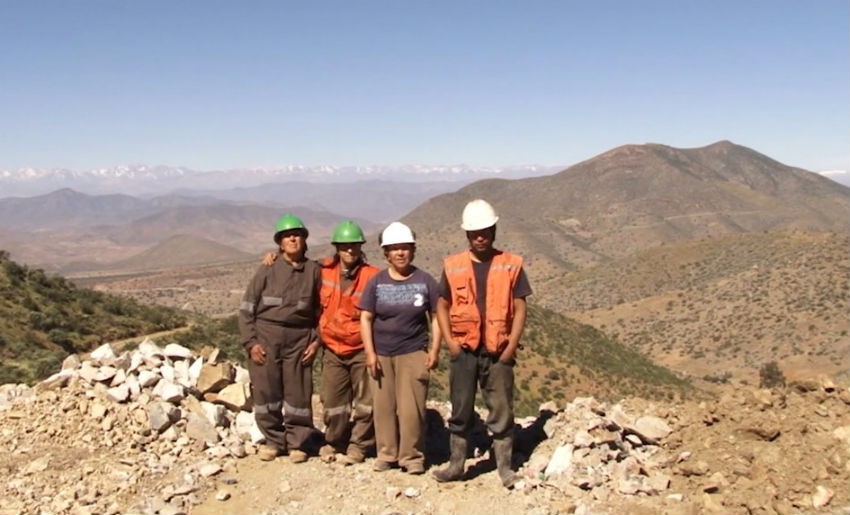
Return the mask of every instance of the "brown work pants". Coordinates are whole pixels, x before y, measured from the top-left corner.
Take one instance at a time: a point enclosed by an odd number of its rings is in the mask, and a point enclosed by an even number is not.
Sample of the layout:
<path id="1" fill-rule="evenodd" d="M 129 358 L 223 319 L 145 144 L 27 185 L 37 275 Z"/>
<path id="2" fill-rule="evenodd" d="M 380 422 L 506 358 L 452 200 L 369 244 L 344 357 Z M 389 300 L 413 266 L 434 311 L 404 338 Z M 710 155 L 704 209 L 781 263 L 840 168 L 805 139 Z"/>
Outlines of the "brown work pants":
<path id="1" fill-rule="evenodd" d="M 414 465 L 424 465 L 424 448 L 426 400 L 430 374 L 425 364 L 426 354 L 423 350 L 395 356 L 377 356 L 381 367 L 381 374 L 377 380 L 371 379 L 374 408 L 374 420 L 377 450 L 377 459 L 389 463 L 397 463 L 404 468 Z"/>
<path id="2" fill-rule="evenodd" d="M 341 357 L 326 349 L 323 354 L 321 382 L 321 395 L 324 408 L 323 417 L 325 425 L 325 441 L 337 451 L 343 453 L 360 451 L 364 456 L 375 443 L 374 428 L 372 418 L 372 398 L 365 358 L 365 352 L 361 350 L 347 356 Z"/>
<path id="3" fill-rule="evenodd" d="M 307 442 L 314 430 L 312 418 L 312 366 L 303 364 L 301 360 L 306 347 L 315 334 L 311 328 L 294 328 L 266 323 L 258 320 L 256 324 L 257 339 L 267 352 L 265 365 L 258 365 L 248 360 L 254 406 L 255 419 L 268 444 L 284 452 L 294 450 L 304 450 Z"/>

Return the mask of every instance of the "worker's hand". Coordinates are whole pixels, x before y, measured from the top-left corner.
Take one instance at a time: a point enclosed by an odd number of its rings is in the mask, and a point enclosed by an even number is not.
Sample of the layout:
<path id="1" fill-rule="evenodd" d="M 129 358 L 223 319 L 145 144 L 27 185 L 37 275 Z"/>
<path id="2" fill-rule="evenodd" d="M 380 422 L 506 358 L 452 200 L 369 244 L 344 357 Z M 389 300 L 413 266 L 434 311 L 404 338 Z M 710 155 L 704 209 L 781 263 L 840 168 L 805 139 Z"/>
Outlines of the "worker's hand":
<path id="1" fill-rule="evenodd" d="M 426 368 L 428 370 L 432 370 L 436 368 L 438 364 L 439 360 L 439 346 L 435 349 L 427 351 L 425 362 Z"/>
<path id="2" fill-rule="evenodd" d="M 462 348 L 461 344 L 451 339 L 445 341 L 446 343 L 451 357 L 456 357 L 462 352 Z"/>
<path id="3" fill-rule="evenodd" d="M 258 365 L 264 365 L 266 361 L 266 352 L 262 344 L 256 343 L 250 347 L 249 352 L 249 356 L 252 362 Z"/>
<path id="4" fill-rule="evenodd" d="M 279 253 L 273 252 L 269 252 L 263 257 L 262 262 L 262 264 L 266 266 L 272 266 L 275 261 L 276 261 L 278 254 Z"/>
<path id="5" fill-rule="evenodd" d="M 372 378 L 377 380 L 380 376 L 381 370 L 380 362 L 378 361 L 377 354 L 373 352 L 366 352 L 366 365 L 370 375 Z"/>
<path id="6" fill-rule="evenodd" d="M 513 362 L 515 358 L 516 354 L 517 347 L 515 346 L 507 345 L 499 355 L 499 361 L 503 363 L 507 363 L 509 364 Z"/>
<path id="7" fill-rule="evenodd" d="M 302 356 L 301 360 L 303 364 L 307 365 L 311 365 L 317 353 L 319 346 L 318 340 L 314 340 L 309 344 L 308 344 Z"/>

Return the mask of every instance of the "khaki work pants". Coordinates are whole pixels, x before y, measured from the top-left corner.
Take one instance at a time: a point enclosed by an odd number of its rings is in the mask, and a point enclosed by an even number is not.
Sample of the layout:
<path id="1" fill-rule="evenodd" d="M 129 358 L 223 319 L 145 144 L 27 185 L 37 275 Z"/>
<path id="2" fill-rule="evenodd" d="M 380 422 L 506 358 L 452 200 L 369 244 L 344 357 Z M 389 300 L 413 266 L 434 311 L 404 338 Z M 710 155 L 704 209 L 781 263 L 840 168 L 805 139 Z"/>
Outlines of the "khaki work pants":
<path id="1" fill-rule="evenodd" d="M 364 351 L 360 350 L 348 356 L 342 357 L 335 354 L 326 348 L 323 354 L 321 383 L 321 396 L 324 408 L 323 418 L 325 425 L 325 441 L 338 452 L 346 453 L 350 450 L 358 451 L 365 456 L 375 444 L 375 436 L 372 415 L 372 397 Z"/>
<path id="2" fill-rule="evenodd" d="M 373 396 L 374 420 L 378 460 L 394 463 L 406 468 L 415 464 L 424 465 L 424 448 L 426 400 L 430 374 L 425 364 L 426 356 L 425 350 L 396 356 L 377 356 L 382 370 L 381 376 L 376 380 L 370 378 Z"/>
<path id="3" fill-rule="evenodd" d="M 305 450 L 306 443 L 314 431 L 311 402 L 312 390 L 312 366 L 305 366 L 301 360 L 306 347 L 315 334 L 311 328 L 294 328 L 266 323 L 258 320 L 256 324 L 257 339 L 267 352 L 265 365 L 258 365 L 248 360 L 254 406 L 255 419 L 268 444 L 284 452 L 295 450 Z"/>

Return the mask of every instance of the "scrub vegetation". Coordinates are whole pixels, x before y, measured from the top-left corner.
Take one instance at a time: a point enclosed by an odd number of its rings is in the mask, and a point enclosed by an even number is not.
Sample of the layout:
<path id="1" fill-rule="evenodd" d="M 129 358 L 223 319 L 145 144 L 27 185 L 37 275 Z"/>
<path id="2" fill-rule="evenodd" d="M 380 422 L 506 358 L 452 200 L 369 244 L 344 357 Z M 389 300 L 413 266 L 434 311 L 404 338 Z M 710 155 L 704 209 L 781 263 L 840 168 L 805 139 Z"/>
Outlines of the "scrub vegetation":
<path id="1" fill-rule="evenodd" d="M 104 342 L 124 339 L 186 326 L 190 316 L 176 309 L 152 305 L 143 305 L 133 300 L 79 287 L 62 277 L 49 275 L 41 269 L 28 267 L 11 260 L 7 252 L 0 250 L 0 383 L 31 383 L 59 370 L 62 361 L 68 354 L 88 352 Z"/>

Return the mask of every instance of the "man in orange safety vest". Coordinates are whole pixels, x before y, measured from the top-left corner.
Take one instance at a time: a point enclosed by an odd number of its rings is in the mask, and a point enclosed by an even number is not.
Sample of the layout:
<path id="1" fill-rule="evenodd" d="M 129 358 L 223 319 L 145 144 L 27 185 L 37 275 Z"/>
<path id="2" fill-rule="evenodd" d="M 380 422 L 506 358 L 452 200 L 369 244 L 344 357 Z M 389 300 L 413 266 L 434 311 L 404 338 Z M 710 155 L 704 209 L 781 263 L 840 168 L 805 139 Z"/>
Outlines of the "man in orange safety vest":
<path id="1" fill-rule="evenodd" d="M 479 383 L 489 412 L 486 423 L 493 436 L 493 450 L 500 479 L 505 487 L 512 488 L 518 480 L 511 465 L 514 433 L 513 398 L 515 357 L 526 320 L 526 298 L 532 291 L 523 269 L 523 257 L 493 248 L 498 217 L 489 202 L 479 199 L 468 203 L 463 211 L 461 228 L 465 230 L 470 249 L 446 258 L 439 288 L 440 296 L 437 307 L 437 318 L 451 355 L 450 386 L 451 414 L 448 425 L 450 436 L 450 463 L 446 468 L 434 471 L 433 475 L 439 482 L 456 481 L 463 478 L 468 436 L 473 424 L 476 389 Z"/>

